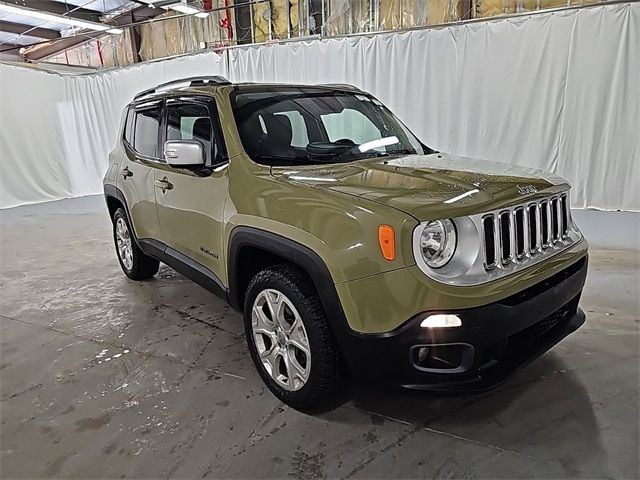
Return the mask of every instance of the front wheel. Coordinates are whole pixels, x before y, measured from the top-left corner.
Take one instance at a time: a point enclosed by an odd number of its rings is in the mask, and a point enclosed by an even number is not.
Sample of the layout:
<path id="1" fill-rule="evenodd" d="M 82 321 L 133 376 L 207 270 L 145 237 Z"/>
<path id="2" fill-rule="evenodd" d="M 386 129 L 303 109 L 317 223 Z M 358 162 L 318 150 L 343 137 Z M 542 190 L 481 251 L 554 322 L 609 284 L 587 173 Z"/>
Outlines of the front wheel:
<path id="1" fill-rule="evenodd" d="M 292 265 L 279 265 L 262 271 L 256 275 L 248 286 L 244 308 L 245 333 L 252 358 L 260 375 L 271 391 L 283 402 L 299 410 L 324 410 L 336 405 L 342 397 L 342 367 L 337 349 L 318 295 L 313 284 L 303 271 Z"/>

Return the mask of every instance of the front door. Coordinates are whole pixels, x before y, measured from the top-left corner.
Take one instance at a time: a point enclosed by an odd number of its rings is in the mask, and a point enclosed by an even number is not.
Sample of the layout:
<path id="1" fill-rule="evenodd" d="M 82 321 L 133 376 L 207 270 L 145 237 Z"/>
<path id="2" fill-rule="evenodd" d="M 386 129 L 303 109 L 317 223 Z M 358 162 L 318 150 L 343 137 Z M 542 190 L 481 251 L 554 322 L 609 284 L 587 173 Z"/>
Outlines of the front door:
<path id="1" fill-rule="evenodd" d="M 225 199 L 227 198 L 227 162 L 218 122 L 216 107 L 213 99 L 178 98 L 166 100 L 163 140 L 196 140 L 203 144 L 206 158 L 205 162 L 206 168 L 196 171 L 185 169 L 174 169 L 165 164 L 161 168 L 155 169 L 155 195 L 161 232 L 168 249 L 166 254 L 173 255 L 178 252 L 177 258 L 183 260 L 182 255 L 204 267 L 214 274 L 223 285 L 227 284 L 225 263 L 224 265 L 222 223 Z"/>

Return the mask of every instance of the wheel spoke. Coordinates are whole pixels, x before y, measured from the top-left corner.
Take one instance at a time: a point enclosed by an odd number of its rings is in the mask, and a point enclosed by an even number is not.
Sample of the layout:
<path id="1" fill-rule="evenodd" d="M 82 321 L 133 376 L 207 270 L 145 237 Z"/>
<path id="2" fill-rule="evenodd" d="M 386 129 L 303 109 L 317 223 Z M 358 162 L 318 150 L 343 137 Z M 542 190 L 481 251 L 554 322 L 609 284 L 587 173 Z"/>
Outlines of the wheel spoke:
<path id="1" fill-rule="evenodd" d="M 301 351 L 308 357 L 310 354 L 310 350 L 307 337 L 302 322 L 299 317 L 294 323 L 289 334 L 289 344 L 293 346 Z"/>
<path id="2" fill-rule="evenodd" d="M 286 357 L 287 359 L 286 363 L 290 382 L 295 376 L 304 383 L 308 378 L 308 368 L 302 367 L 295 356 L 295 352 L 292 348 L 288 348 Z"/>
<path id="3" fill-rule="evenodd" d="M 273 322 L 267 317 L 261 307 L 254 305 L 252 311 L 253 328 L 255 333 L 263 333 L 267 335 L 271 336 L 275 335 L 275 326 Z"/>
<path id="4" fill-rule="evenodd" d="M 274 378 L 276 378 L 278 374 L 278 365 L 277 358 L 280 354 L 279 349 L 273 344 L 270 350 L 266 351 L 261 354 L 262 362 L 265 367 L 270 375 Z"/>
<path id="5" fill-rule="evenodd" d="M 288 350 L 285 350 L 283 357 L 284 362 L 286 370 L 286 383 L 289 389 L 293 390 L 295 385 L 294 380 L 294 375 Z"/>
<path id="6" fill-rule="evenodd" d="M 283 313 L 284 303 L 284 295 L 277 291 L 273 290 L 268 292 L 266 296 L 267 300 L 267 304 L 270 312 L 273 323 L 277 326 L 279 325 L 282 326 Z"/>

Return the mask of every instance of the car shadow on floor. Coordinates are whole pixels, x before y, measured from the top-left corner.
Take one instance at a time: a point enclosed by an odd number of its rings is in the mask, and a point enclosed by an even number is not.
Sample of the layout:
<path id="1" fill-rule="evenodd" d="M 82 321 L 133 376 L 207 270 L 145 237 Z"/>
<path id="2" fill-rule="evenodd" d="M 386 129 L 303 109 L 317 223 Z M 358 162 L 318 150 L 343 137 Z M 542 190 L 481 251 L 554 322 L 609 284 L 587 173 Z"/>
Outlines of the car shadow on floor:
<path id="1" fill-rule="evenodd" d="M 323 416 L 332 421 L 350 423 L 349 409 L 367 412 L 373 424 L 395 421 L 432 431 L 437 434 L 452 436 L 560 464 L 568 470 L 607 476 L 608 457 L 601 440 L 601 428 L 598 423 L 590 397 L 579 377 L 556 353 L 550 352 L 518 372 L 512 378 L 493 390 L 473 395 L 440 394 L 398 388 L 392 389 L 359 384 L 352 385 L 350 398 L 339 411 L 329 412 Z"/>

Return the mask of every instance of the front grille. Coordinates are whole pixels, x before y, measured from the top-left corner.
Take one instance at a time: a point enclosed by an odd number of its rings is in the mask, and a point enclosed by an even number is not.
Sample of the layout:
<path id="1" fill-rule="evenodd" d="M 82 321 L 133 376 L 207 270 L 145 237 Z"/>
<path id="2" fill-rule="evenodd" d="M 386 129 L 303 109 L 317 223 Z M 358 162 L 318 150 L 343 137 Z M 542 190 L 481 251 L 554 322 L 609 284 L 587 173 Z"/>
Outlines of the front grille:
<path id="1" fill-rule="evenodd" d="M 485 215 L 482 220 L 484 251 L 484 265 L 486 270 L 503 267 L 511 263 L 522 263 L 562 242 L 569 234 L 570 215 L 567 194 L 563 194 L 528 203 L 524 205 L 517 205 L 498 212 Z"/>

